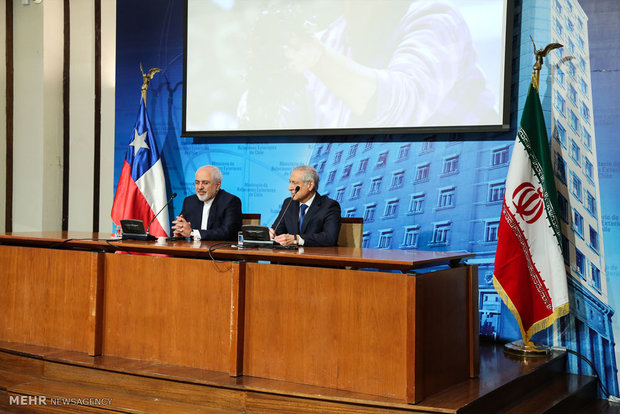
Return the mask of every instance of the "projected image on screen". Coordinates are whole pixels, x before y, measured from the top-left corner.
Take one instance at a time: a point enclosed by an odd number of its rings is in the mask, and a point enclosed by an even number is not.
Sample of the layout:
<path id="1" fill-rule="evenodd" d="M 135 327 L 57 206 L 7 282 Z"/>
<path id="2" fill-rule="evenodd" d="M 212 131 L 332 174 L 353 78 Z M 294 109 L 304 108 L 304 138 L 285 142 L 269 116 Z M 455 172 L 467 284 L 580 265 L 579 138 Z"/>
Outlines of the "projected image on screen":
<path id="1" fill-rule="evenodd" d="M 187 25 L 184 130 L 186 134 L 233 133 L 326 132 L 343 133 L 368 129 L 396 128 L 501 126 L 504 122 L 504 77 L 506 22 L 506 3 L 494 0 L 428 1 L 424 0 L 187 0 Z"/>

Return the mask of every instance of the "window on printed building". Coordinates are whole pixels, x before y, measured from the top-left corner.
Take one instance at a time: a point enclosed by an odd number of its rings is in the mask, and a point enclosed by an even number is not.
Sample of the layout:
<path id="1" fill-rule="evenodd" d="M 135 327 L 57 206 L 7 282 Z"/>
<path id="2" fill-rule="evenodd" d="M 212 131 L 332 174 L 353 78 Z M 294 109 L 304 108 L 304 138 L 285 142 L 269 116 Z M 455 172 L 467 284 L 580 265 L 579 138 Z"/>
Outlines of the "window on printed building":
<path id="1" fill-rule="evenodd" d="M 407 144 L 400 147 L 398 156 L 398 160 L 403 160 L 409 158 L 409 155 L 411 144 Z"/>
<path id="2" fill-rule="evenodd" d="M 339 187 L 336 191 L 336 193 L 335 197 L 336 201 L 341 202 L 343 201 L 345 189 L 344 187 Z"/>
<path id="3" fill-rule="evenodd" d="M 564 85 L 565 75 L 563 71 L 558 67 L 556 67 L 555 72 L 555 79 L 557 83 L 563 86 Z"/>
<path id="4" fill-rule="evenodd" d="M 580 249 L 575 249 L 576 251 L 576 257 L 575 270 L 578 274 L 584 278 L 585 278 L 585 257 L 581 251 L 578 250 Z"/>
<path id="5" fill-rule="evenodd" d="M 405 173 L 404 171 L 398 171 L 393 173 L 392 177 L 391 188 L 393 189 L 400 188 L 403 186 Z"/>
<path id="6" fill-rule="evenodd" d="M 393 199 L 391 200 L 387 200 L 386 203 L 384 213 L 384 217 L 389 218 L 393 218 L 397 216 L 398 207 L 399 203 L 399 199 Z"/>
<path id="7" fill-rule="evenodd" d="M 566 105 L 565 100 L 560 94 L 558 91 L 555 91 L 555 95 L 554 104 L 555 109 L 563 115 L 565 113 L 565 109 Z"/>
<path id="8" fill-rule="evenodd" d="M 573 85 L 570 85 L 568 89 L 568 94 L 570 102 L 576 103 L 577 101 L 577 92 Z"/>
<path id="9" fill-rule="evenodd" d="M 589 213 L 594 217 L 596 218 L 597 214 L 596 201 L 595 197 L 588 191 L 586 191 L 586 208 Z"/>
<path id="10" fill-rule="evenodd" d="M 361 195 L 362 183 L 357 183 L 353 185 L 350 198 L 352 199 L 356 199 L 360 198 Z"/>
<path id="11" fill-rule="evenodd" d="M 370 246 L 370 232 L 363 232 L 362 237 L 362 247 L 365 248 L 369 248 Z"/>
<path id="12" fill-rule="evenodd" d="M 386 151 L 381 153 L 380 152 L 376 166 L 377 167 L 381 167 L 385 166 L 387 161 L 388 155 L 388 151 Z"/>
<path id="13" fill-rule="evenodd" d="M 583 95 L 587 97 L 588 93 L 588 86 L 586 82 L 585 82 L 583 78 L 581 78 L 579 82 L 580 84 L 580 89 Z"/>
<path id="14" fill-rule="evenodd" d="M 358 144 L 353 144 L 349 149 L 348 159 L 349 158 L 354 158 L 357 152 Z"/>
<path id="15" fill-rule="evenodd" d="M 342 157 L 343 151 L 338 151 L 335 155 L 333 162 L 333 164 L 337 164 L 341 161 Z"/>
<path id="16" fill-rule="evenodd" d="M 329 172 L 327 181 L 328 185 L 329 183 L 333 183 L 336 175 L 336 170 L 333 170 Z"/>
<path id="17" fill-rule="evenodd" d="M 364 222 L 373 222 L 374 220 L 375 213 L 376 209 L 376 203 L 371 204 L 365 205 L 364 210 L 364 214 L 363 218 Z"/>
<path id="18" fill-rule="evenodd" d="M 420 193 L 412 195 L 409 208 L 409 213 L 414 213 L 416 214 L 423 213 L 424 209 L 424 205 L 425 195 L 424 193 Z"/>
<path id="19" fill-rule="evenodd" d="M 420 226 L 416 225 L 417 226 L 409 226 L 405 227 L 404 236 L 402 246 L 404 248 L 418 248 L 418 240 L 419 236 Z"/>
<path id="20" fill-rule="evenodd" d="M 568 202 L 566 198 L 560 193 L 558 191 L 558 204 L 560 216 L 564 221 L 568 223 L 569 219 L 568 208 Z"/>
<path id="21" fill-rule="evenodd" d="M 570 17 L 567 17 L 566 19 L 567 29 L 572 32 L 574 31 L 574 25 Z M 572 42 L 573 41 L 569 41 L 569 48 L 571 51 L 571 53 L 573 53 Z M 572 7 L 569 2 L 569 4 L 568 5 L 571 10 L 572 8 Z"/>
<path id="22" fill-rule="evenodd" d="M 572 61 L 568 61 L 569 74 L 571 77 L 575 77 L 576 75 L 576 67 L 574 63 Z"/>
<path id="23" fill-rule="evenodd" d="M 318 173 L 322 173 L 324 170 L 326 164 L 326 160 L 322 160 L 319 165 L 317 171 Z"/>
<path id="24" fill-rule="evenodd" d="M 497 242 L 497 234 L 499 226 L 499 220 L 495 221 L 490 221 L 485 223 L 485 236 L 484 238 L 485 242 Z"/>
<path id="25" fill-rule="evenodd" d="M 566 164 L 563 158 L 559 153 L 555 152 L 555 156 L 556 176 L 559 178 L 562 183 L 566 184 Z"/>
<path id="26" fill-rule="evenodd" d="M 576 234 L 577 234 L 583 238 L 584 228 L 584 222 L 583 218 L 580 213 L 577 212 L 577 210 L 573 209 L 573 228 Z"/>
<path id="27" fill-rule="evenodd" d="M 573 131 L 578 132 L 579 130 L 579 120 L 576 114 L 571 110 L 570 111 L 570 125 L 573 130 Z"/>
<path id="28" fill-rule="evenodd" d="M 444 159 L 443 170 L 443 174 L 448 174 L 457 172 L 458 168 L 459 156 L 455 156 Z"/>
<path id="29" fill-rule="evenodd" d="M 450 187 L 448 188 L 440 189 L 439 191 L 437 208 L 454 207 L 455 187 Z"/>
<path id="30" fill-rule="evenodd" d="M 390 249 L 392 244 L 393 234 L 393 230 L 391 229 L 387 229 L 389 230 L 380 230 L 379 233 L 379 240 L 378 245 L 377 247 L 381 249 Z"/>
<path id="31" fill-rule="evenodd" d="M 329 143 L 325 148 L 325 149 L 324 153 L 327 154 L 330 152 L 332 145 L 332 143 Z"/>
<path id="32" fill-rule="evenodd" d="M 358 173 L 362 173 L 366 172 L 369 160 L 369 158 L 365 158 L 365 159 L 360 160 L 359 169 L 358 168 Z"/>
<path id="33" fill-rule="evenodd" d="M 587 130 L 585 127 L 583 127 L 581 132 L 582 140 L 586 149 L 591 150 L 591 145 L 592 141 L 591 139 L 591 135 Z"/>
<path id="34" fill-rule="evenodd" d="M 580 162 L 580 149 L 578 145 L 575 141 L 571 139 L 570 142 L 570 156 L 579 166 Z"/>
<path id="35" fill-rule="evenodd" d="M 356 215 L 356 208 L 354 207 L 350 208 L 347 208 L 345 211 L 345 217 L 355 217 Z"/>
<path id="36" fill-rule="evenodd" d="M 561 147 L 566 147 L 566 130 L 562 124 L 558 121 L 556 121 L 554 132 L 554 136 L 557 141 L 563 146 Z"/>
<path id="37" fill-rule="evenodd" d="M 364 149 L 364 151 L 368 151 L 372 149 L 373 147 L 373 142 L 369 141 L 370 142 L 366 142 Z"/>
<path id="38" fill-rule="evenodd" d="M 580 178 L 573 172 L 571 172 L 571 192 L 580 202 L 582 199 L 582 183 Z"/>
<path id="39" fill-rule="evenodd" d="M 560 35 L 562 34 L 563 29 L 562 25 L 556 17 L 554 20 L 554 28 L 556 32 Z"/>
<path id="40" fill-rule="evenodd" d="M 593 264 L 591 264 L 592 281 L 592 285 L 599 291 L 601 291 L 601 283 L 600 270 Z"/>
<path id="41" fill-rule="evenodd" d="M 504 165 L 508 163 L 509 148 L 510 147 L 506 146 L 505 147 L 499 148 L 492 150 L 492 161 L 491 165 L 494 166 Z"/>
<path id="42" fill-rule="evenodd" d="M 427 139 L 422 142 L 421 153 L 427 153 L 433 151 L 434 147 L 434 142 L 430 140 Z"/>
<path id="43" fill-rule="evenodd" d="M 505 190 L 505 182 L 502 182 L 498 183 L 493 183 L 489 184 L 489 188 L 488 199 L 489 202 L 502 202 L 504 198 Z"/>
<path id="44" fill-rule="evenodd" d="M 584 51 L 585 47 L 585 42 L 582 36 L 579 36 L 578 40 L 578 44 L 581 51 Z M 580 27 L 582 26 L 581 21 L 579 18 Z"/>
<path id="45" fill-rule="evenodd" d="M 429 162 L 428 164 L 421 165 L 417 167 L 416 172 L 416 176 L 415 180 L 418 181 L 427 180 L 429 176 L 430 166 Z"/>
<path id="46" fill-rule="evenodd" d="M 353 165 L 352 164 L 348 164 L 343 168 L 342 178 L 348 178 L 350 175 L 352 168 Z"/>
<path id="47" fill-rule="evenodd" d="M 584 157 L 584 168 L 585 174 L 592 182 L 593 178 L 593 165 L 589 160 L 588 158 Z"/>
<path id="48" fill-rule="evenodd" d="M 562 7 L 560 2 L 558 1 L 560 0 L 555 0 L 555 3 L 554 4 L 557 11 L 561 14 L 562 12 Z"/>
<path id="49" fill-rule="evenodd" d="M 586 71 L 586 62 L 584 58 L 580 56 L 579 59 L 579 67 L 581 71 L 585 73 Z"/>
<path id="50" fill-rule="evenodd" d="M 438 223 L 434 225 L 432 240 L 432 243 L 442 245 L 448 244 L 449 240 L 450 227 L 451 227 L 450 223 Z"/>
<path id="51" fill-rule="evenodd" d="M 373 179 L 372 178 L 369 194 L 377 194 L 380 192 L 382 180 L 382 177 L 377 177 Z"/>
<path id="52" fill-rule="evenodd" d="M 599 251 L 599 239 L 598 232 L 591 226 L 589 226 L 589 231 L 590 247 L 597 252 Z"/>
<path id="53" fill-rule="evenodd" d="M 581 114 L 586 123 L 590 123 L 590 110 L 586 103 L 582 101 L 581 104 Z"/>

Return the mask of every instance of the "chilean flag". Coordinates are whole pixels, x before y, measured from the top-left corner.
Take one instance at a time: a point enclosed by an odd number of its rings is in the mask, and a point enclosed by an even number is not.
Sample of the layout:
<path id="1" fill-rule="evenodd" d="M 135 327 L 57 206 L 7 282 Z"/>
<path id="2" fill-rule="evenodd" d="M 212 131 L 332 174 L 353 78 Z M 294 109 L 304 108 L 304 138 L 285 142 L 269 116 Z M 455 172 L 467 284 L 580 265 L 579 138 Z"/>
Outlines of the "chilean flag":
<path id="1" fill-rule="evenodd" d="M 133 129 L 118 184 L 112 208 L 111 216 L 114 223 L 120 225 L 120 219 L 139 219 L 143 221 L 146 227 L 153 219 L 148 232 L 157 237 L 167 237 L 169 233 L 169 222 L 167 210 L 161 212 L 158 217 L 154 219 L 156 213 L 160 211 L 166 204 L 166 192 L 165 179 L 160 154 L 156 145 L 146 110 L 145 101 L 141 99 L 137 120 Z"/>

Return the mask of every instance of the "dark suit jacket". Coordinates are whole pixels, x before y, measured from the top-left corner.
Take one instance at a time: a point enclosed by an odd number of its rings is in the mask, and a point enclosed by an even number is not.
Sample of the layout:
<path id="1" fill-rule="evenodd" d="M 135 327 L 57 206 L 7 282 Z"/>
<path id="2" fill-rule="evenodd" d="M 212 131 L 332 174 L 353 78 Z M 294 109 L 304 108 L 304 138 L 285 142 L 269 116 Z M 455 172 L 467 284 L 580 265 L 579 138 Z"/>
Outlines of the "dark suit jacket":
<path id="1" fill-rule="evenodd" d="M 192 229 L 196 229 L 200 230 L 201 238 L 205 240 L 211 240 L 236 241 L 238 232 L 241 228 L 242 222 L 242 211 L 241 202 L 239 198 L 221 189 L 217 193 L 210 210 L 207 225 L 207 230 L 201 230 L 202 213 L 204 204 L 195 194 L 185 198 L 181 213 L 186 221 L 191 223 Z"/>
<path id="2" fill-rule="evenodd" d="M 284 214 L 284 218 L 279 222 L 279 221 L 291 198 L 285 199 L 281 210 L 274 224 L 279 223 L 277 228 L 273 227 L 277 235 L 282 234 L 290 234 L 294 235 L 299 234 L 304 240 L 304 246 L 335 246 L 337 243 L 341 222 L 341 209 L 338 202 L 326 196 L 322 196 L 317 193 L 310 207 L 307 211 L 300 232 L 299 227 L 299 219 L 300 203 L 293 200 Z"/>

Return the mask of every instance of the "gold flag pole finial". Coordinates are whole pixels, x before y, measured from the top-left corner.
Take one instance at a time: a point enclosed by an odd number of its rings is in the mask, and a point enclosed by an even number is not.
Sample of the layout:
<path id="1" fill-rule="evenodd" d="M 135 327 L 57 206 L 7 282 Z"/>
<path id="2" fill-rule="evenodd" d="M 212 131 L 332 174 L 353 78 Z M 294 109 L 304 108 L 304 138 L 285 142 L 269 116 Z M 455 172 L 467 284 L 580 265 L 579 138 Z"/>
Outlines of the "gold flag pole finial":
<path id="1" fill-rule="evenodd" d="M 563 47 L 563 45 L 559 43 L 551 43 L 547 45 L 542 49 L 537 49 L 533 39 L 530 34 L 530 38 L 532 42 L 534 50 L 534 54 L 536 58 L 536 62 L 533 66 L 534 76 L 536 83 L 535 87 L 538 90 L 540 71 L 543 65 L 543 61 L 550 51 L 554 49 Z"/>
<path id="2" fill-rule="evenodd" d="M 145 108 L 146 106 L 146 96 L 148 88 L 150 84 L 150 82 L 156 73 L 161 71 L 161 69 L 159 68 L 151 68 L 145 75 L 141 62 L 140 63 L 140 68 L 142 75 L 143 79 L 143 83 L 141 89 L 141 98 L 144 102 Z"/>

